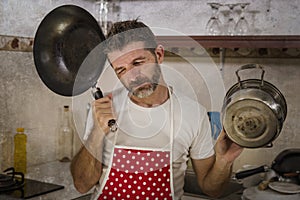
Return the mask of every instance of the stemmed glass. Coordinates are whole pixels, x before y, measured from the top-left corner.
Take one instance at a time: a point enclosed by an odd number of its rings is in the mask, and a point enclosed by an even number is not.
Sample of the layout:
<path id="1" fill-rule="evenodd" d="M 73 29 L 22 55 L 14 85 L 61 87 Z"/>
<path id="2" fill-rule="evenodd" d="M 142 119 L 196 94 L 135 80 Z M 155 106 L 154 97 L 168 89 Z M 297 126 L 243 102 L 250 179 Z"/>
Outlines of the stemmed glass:
<path id="1" fill-rule="evenodd" d="M 223 4 L 217 3 L 206 3 L 211 6 L 212 12 L 212 14 L 206 26 L 206 31 L 207 31 L 209 35 L 220 35 L 222 32 L 222 25 L 218 17 L 219 9 L 222 5 Z"/>
<path id="2" fill-rule="evenodd" d="M 249 26 L 247 20 L 246 21 L 244 14 L 245 16 L 245 11 L 246 7 L 251 3 L 241 3 L 237 4 L 240 5 L 241 9 L 240 17 L 235 27 L 235 31 L 237 35 L 244 35 L 248 33 L 249 31 Z"/>
<path id="3" fill-rule="evenodd" d="M 231 35 L 231 36 L 235 34 L 235 28 L 236 24 L 234 20 L 233 13 L 234 8 L 239 4 L 225 4 L 225 7 L 226 5 L 229 9 L 229 14 L 228 21 L 226 25 L 226 33 L 227 35 Z"/>
<path id="4" fill-rule="evenodd" d="M 106 35 L 108 31 L 108 1 L 106 0 L 100 0 L 95 3 L 96 7 L 96 13 L 98 22 L 104 34 Z"/>

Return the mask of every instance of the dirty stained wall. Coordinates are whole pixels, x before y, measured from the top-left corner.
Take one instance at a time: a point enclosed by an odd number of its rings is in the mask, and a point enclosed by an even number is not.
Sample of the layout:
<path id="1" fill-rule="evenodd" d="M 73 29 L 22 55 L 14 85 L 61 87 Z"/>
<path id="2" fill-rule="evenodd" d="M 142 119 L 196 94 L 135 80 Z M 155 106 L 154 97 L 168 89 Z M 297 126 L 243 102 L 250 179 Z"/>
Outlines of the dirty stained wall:
<path id="1" fill-rule="evenodd" d="M 74 115 L 79 116 L 79 131 L 82 135 L 83 124 L 87 106 L 86 103 L 91 99 L 89 91 L 75 98 L 59 96 L 48 89 L 41 81 L 35 69 L 32 52 L 0 50 L 0 106 L 1 110 L 0 117 L 0 130 L 14 132 L 15 128 L 22 126 L 27 130 L 28 138 L 28 165 L 34 165 L 56 159 L 56 142 L 58 135 L 58 129 L 62 106 L 83 103 L 81 108 L 73 108 Z M 226 57 L 222 75 L 226 89 L 236 82 L 234 72 L 238 67 L 246 63 L 259 63 L 266 66 L 266 79 L 278 87 L 286 97 L 288 105 L 288 117 L 281 133 L 271 149 L 253 149 L 245 150 L 240 158 L 236 161 L 235 170 L 246 164 L 257 165 L 268 163 L 282 150 L 289 147 L 298 147 L 300 140 L 297 130 L 299 130 L 299 105 L 300 97 L 298 88 L 300 71 L 299 66 L 299 49 L 288 50 L 293 55 L 281 58 L 275 52 L 268 58 L 257 56 Z M 138 17 L 150 26 L 164 29 L 168 29 L 188 35 L 205 35 L 205 26 L 211 14 L 211 10 L 206 4 L 206 0 L 192 1 L 167 0 L 149 1 L 136 0 L 132 1 L 127 0 L 118 2 L 116 1 L 119 20 L 133 19 Z M 74 1 L 60 0 L 30 0 L 20 1 L 0 0 L 0 35 L 9 35 L 33 38 L 36 30 L 43 17 L 54 8 L 63 4 L 76 4 L 86 9 L 95 16 L 94 1 L 78 0 Z M 264 0 L 249 0 L 250 4 L 247 9 L 246 16 L 252 28 L 250 34 L 259 35 L 298 35 L 300 31 L 298 1 L 294 0 L 286 1 Z M 179 60 L 171 57 L 167 59 L 166 65 L 184 69 L 184 64 Z M 221 11 L 220 19 L 225 23 L 227 14 L 227 8 L 223 7 Z M 217 54 L 212 60 L 216 66 L 220 66 L 220 60 Z M 233 3 L 239 1 L 223 1 L 216 2 L 227 3 Z"/>

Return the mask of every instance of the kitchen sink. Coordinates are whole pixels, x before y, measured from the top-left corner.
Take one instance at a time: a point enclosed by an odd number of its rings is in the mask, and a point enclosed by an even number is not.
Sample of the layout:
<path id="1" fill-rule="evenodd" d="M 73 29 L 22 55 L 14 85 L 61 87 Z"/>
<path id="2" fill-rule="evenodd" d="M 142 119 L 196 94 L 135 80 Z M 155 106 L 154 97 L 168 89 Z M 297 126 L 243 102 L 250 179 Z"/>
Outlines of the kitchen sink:
<path id="1" fill-rule="evenodd" d="M 189 196 L 198 197 L 202 199 L 215 199 L 208 196 L 203 193 L 198 185 L 196 176 L 193 170 L 192 169 L 188 169 L 186 172 L 185 178 L 184 193 L 185 196 Z M 240 199 L 241 193 L 242 195 L 242 190 L 244 189 L 242 185 L 235 182 L 231 181 L 227 186 L 222 195 L 219 199 L 224 199 L 222 200 L 229 199 Z"/>

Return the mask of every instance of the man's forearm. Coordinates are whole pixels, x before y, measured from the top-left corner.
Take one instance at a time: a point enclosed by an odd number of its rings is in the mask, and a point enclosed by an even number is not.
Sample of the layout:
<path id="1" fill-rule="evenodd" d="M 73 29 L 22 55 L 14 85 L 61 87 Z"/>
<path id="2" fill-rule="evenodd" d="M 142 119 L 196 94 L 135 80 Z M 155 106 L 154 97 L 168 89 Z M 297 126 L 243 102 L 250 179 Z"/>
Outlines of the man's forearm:
<path id="1" fill-rule="evenodd" d="M 88 192 L 99 180 L 101 176 L 102 172 L 102 153 L 104 134 L 97 133 L 97 131 L 103 131 L 99 129 L 93 129 L 93 130 L 86 143 L 80 150 L 73 159 L 71 163 L 71 172 L 73 179 L 75 187 L 79 192 L 84 193 Z"/>
<path id="2" fill-rule="evenodd" d="M 217 157 L 215 161 L 213 166 L 205 178 L 203 182 L 202 190 L 207 194 L 213 197 L 217 197 L 221 196 L 224 189 L 230 179 L 232 171 L 232 163 L 228 162 L 225 160 Z"/>

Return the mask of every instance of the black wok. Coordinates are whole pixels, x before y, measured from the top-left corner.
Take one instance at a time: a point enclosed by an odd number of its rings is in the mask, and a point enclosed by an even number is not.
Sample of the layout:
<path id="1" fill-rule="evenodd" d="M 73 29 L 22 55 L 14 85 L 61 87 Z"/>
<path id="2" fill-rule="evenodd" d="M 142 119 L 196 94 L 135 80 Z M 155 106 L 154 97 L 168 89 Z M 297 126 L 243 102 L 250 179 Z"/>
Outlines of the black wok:
<path id="1" fill-rule="evenodd" d="M 89 12 L 75 5 L 64 5 L 56 8 L 47 14 L 38 27 L 34 40 L 33 50 L 35 66 L 40 77 L 44 84 L 51 90 L 59 95 L 68 96 L 74 96 L 84 92 L 96 83 L 103 69 L 106 58 L 104 54 L 99 55 L 99 59 L 96 65 L 91 66 L 85 65 L 81 65 L 89 53 L 99 44 L 106 39 L 97 22 Z M 76 87 L 73 86 L 76 80 Z M 81 73 L 78 75 L 79 69 Z M 81 69 L 82 67 L 86 69 Z"/>
<path id="2" fill-rule="evenodd" d="M 300 171 L 300 149 L 296 148 L 294 149 L 288 149 L 284 150 L 278 154 L 274 160 L 271 165 L 271 168 L 266 165 L 258 167 L 254 169 L 242 171 L 235 174 L 235 178 L 238 179 L 242 179 L 255 174 L 263 172 L 268 172 L 266 171 L 272 170 L 278 175 L 276 176 L 285 177 L 289 177 L 293 176 L 297 178 L 298 178 Z"/>

